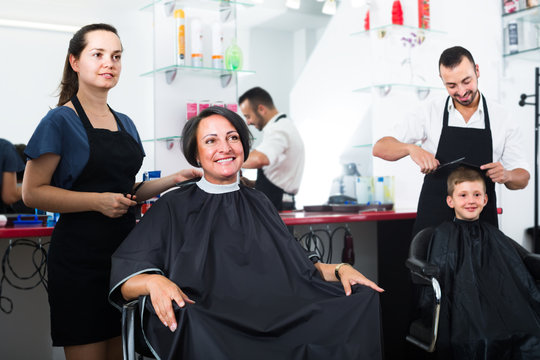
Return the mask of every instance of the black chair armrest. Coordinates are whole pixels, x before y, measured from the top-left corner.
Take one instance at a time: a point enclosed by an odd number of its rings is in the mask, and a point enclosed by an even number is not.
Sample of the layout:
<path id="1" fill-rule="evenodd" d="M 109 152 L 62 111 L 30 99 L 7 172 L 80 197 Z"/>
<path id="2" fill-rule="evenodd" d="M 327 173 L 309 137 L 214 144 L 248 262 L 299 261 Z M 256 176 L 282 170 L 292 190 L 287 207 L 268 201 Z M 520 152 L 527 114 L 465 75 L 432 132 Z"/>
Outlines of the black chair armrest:
<path id="1" fill-rule="evenodd" d="M 540 254 L 530 253 L 528 253 L 523 259 L 524 262 L 526 266 L 531 274 L 536 280 L 540 280 Z"/>
<path id="2" fill-rule="evenodd" d="M 420 259 L 408 258 L 405 264 L 407 268 L 416 273 L 428 277 L 437 277 L 439 274 L 439 266 L 431 264 L 425 261 L 419 260 Z"/>

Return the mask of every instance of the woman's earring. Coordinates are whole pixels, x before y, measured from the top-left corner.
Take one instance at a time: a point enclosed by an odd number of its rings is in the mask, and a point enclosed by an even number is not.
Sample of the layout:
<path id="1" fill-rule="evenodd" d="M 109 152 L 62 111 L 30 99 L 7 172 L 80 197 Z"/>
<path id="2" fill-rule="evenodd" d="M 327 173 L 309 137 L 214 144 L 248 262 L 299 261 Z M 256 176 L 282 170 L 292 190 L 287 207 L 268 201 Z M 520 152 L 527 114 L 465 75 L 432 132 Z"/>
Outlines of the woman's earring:
<path id="1" fill-rule="evenodd" d="M 197 161 L 198 168 L 199 167 L 201 167 L 201 165 L 200 161 Z"/>

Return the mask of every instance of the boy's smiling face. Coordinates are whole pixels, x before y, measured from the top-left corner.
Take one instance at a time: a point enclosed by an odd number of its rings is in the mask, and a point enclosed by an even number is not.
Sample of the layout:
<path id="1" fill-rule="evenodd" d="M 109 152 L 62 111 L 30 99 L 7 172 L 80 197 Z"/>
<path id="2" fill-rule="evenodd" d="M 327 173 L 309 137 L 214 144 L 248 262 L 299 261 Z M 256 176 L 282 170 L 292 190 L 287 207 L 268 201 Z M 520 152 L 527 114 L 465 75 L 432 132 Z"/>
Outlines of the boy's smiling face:
<path id="1" fill-rule="evenodd" d="M 487 203 L 488 199 L 483 182 L 479 181 L 465 181 L 455 185 L 452 196 L 447 196 L 447 205 L 455 210 L 456 218 L 463 220 L 473 221 L 478 219 L 482 210 Z"/>

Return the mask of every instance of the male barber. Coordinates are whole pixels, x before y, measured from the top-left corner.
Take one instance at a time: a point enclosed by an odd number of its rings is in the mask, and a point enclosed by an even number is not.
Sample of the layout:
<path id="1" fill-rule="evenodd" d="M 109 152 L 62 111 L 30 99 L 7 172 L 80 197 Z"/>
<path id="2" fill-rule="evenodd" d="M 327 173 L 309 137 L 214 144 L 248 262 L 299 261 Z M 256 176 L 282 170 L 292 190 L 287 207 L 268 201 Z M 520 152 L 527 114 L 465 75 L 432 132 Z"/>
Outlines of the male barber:
<path id="1" fill-rule="evenodd" d="M 254 187 L 266 194 L 278 211 L 295 209 L 294 195 L 298 192 L 303 172 L 305 156 L 304 145 L 300 135 L 290 118 L 277 110 L 269 93 L 260 87 L 255 87 L 245 92 L 239 99 L 240 108 L 245 117 L 248 125 L 253 125 L 262 132 L 262 142 L 251 151 L 243 167 L 249 169 L 257 169 L 257 179 Z"/>
<path id="2" fill-rule="evenodd" d="M 389 161 L 394 161 L 409 155 L 425 175 L 418 205 L 417 216 L 413 234 L 427 227 L 436 226 L 446 220 L 453 220 L 452 212 L 445 203 L 446 193 L 446 180 L 449 172 L 454 169 L 454 165 L 438 167 L 465 156 L 464 163 L 479 167 L 491 181 L 487 181 L 488 203 L 481 214 L 481 218 L 497 226 L 495 183 L 503 184 L 510 190 L 522 189 L 527 186 L 530 177 L 528 164 L 524 157 L 525 152 L 517 121 L 510 119 L 503 108 L 498 104 L 485 98 L 478 90 L 479 67 L 475 62 L 470 52 L 462 47 L 457 46 L 445 50 L 440 56 L 439 65 L 440 76 L 449 96 L 436 100 L 395 126 L 392 136 L 384 137 L 377 141 L 373 148 L 373 155 Z"/>

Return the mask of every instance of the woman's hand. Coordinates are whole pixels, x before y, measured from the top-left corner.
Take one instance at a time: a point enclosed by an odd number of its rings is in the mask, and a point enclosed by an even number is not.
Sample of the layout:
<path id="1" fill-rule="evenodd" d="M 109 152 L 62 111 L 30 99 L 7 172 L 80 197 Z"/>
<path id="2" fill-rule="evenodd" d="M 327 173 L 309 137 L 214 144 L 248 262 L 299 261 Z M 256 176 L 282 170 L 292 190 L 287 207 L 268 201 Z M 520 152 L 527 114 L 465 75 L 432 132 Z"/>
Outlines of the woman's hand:
<path id="1" fill-rule="evenodd" d="M 201 171 L 197 169 L 192 168 L 188 169 L 184 169 L 174 174 L 175 184 L 178 183 L 194 178 L 203 176 L 202 171 Z"/>
<path id="2" fill-rule="evenodd" d="M 351 286 L 357 284 L 363 285 L 371 288 L 378 292 L 382 292 L 385 291 L 375 283 L 367 278 L 361 273 L 349 264 L 341 266 L 338 272 L 340 277 L 340 280 L 344 288 L 346 294 L 348 297 L 351 293 Z"/>
<path id="3" fill-rule="evenodd" d="M 338 272 L 340 278 L 339 279 L 336 277 L 335 270 L 338 264 L 327 264 L 319 262 L 314 265 L 319 271 L 324 280 L 329 281 L 340 281 L 344 288 L 346 294 L 348 297 L 351 293 L 351 286 L 357 284 L 367 286 L 379 292 L 385 291 L 372 281 L 368 279 L 362 274 L 349 264 L 342 265 L 339 269 Z"/>
<path id="4" fill-rule="evenodd" d="M 123 215 L 128 211 L 129 207 L 134 206 L 137 204 L 134 200 L 134 196 L 130 195 L 126 195 L 117 193 L 104 193 L 99 193 L 99 200 L 97 206 L 97 210 L 103 214 L 111 218 L 117 218 Z"/>
<path id="5" fill-rule="evenodd" d="M 186 302 L 192 304 L 196 303 L 185 294 L 181 290 L 176 284 L 164 276 L 160 275 L 149 275 L 146 282 L 146 286 L 156 313 L 162 323 L 166 326 L 173 332 L 177 329 L 177 323 L 173 308 L 172 301 L 175 301 L 179 307 L 184 307 Z"/>

